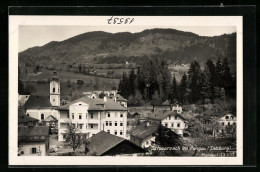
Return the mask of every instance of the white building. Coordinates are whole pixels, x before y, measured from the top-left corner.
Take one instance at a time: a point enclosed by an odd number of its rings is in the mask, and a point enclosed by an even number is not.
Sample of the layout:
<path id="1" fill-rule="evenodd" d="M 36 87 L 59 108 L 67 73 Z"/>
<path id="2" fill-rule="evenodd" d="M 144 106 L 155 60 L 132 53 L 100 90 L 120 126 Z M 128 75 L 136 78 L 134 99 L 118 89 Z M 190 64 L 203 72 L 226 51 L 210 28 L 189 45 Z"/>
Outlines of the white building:
<path id="1" fill-rule="evenodd" d="M 85 133 L 87 138 L 90 137 L 103 130 L 111 134 L 125 138 L 126 138 L 127 122 L 127 108 L 126 108 L 111 100 L 104 97 L 104 99 L 97 99 L 89 98 L 86 96 L 71 102 L 63 106 L 57 108 L 60 114 L 60 118 L 58 124 L 58 140 L 63 142 L 64 138 L 67 128 L 67 123 L 70 122 L 76 126 L 80 131 L 81 133 Z"/>
<path id="2" fill-rule="evenodd" d="M 58 79 L 56 71 L 55 73 L 54 71 L 52 79 L 50 83 L 50 95 L 30 95 L 28 99 L 24 105 L 24 107 L 26 110 L 26 115 L 37 119 L 41 122 L 43 121 L 51 115 L 53 117 L 57 119 L 59 119 L 60 118 L 59 113 L 56 109 L 59 105 L 60 107 L 60 83 Z"/>
<path id="3" fill-rule="evenodd" d="M 18 127 L 18 156 L 48 156 L 49 152 L 49 127 L 43 126 L 35 126 L 33 127 Z"/>
<path id="4" fill-rule="evenodd" d="M 223 126 L 236 125 L 236 120 L 237 122 L 236 116 L 229 112 L 225 111 L 223 112 L 222 113 L 222 114 L 219 118 L 218 120 L 220 125 Z"/>
<path id="5" fill-rule="evenodd" d="M 154 112 L 150 115 L 149 115 L 148 119 L 157 121 L 161 121 L 162 125 L 166 127 L 171 129 L 173 131 L 180 135 L 183 135 L 183 131 L 188 127 L 187 121 L 179 114 L 173 111 L 167 110 L 159 111 L 159 110 Z"/>

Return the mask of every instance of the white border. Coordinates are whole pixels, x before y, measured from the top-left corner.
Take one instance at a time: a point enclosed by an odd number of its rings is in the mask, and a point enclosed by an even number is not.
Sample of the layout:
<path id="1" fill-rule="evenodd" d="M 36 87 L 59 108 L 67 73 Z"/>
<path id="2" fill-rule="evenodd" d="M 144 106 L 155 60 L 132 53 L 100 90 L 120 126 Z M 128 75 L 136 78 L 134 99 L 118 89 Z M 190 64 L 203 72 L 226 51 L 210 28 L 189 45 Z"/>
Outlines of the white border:
<path id="1" fill-rule="evenodd" d="M 81 157 L 63 157 L 59 156 L 37 157 L 33 157 L 17 156 L 17 138 L 18 98 L 18 33 L 19 25 L 63 25 L 108 26 L 107 21 L 111 16 L 17 16 L 13 15 L 9 17 L 9 165 L 243 165 L 243 57 L 242 36 L 243 38 L 242 23 L 242 16 L 152 16 L 133 16 L 135 20 L 130 26 L 142 26 L 144 25 L 157 27 L 164 26 L 232 26 L 236 27 L 237 35 L 237 134 L 237 157 Z M 111 27 L 120 27 L 120 25 L 111 25 Z"/>

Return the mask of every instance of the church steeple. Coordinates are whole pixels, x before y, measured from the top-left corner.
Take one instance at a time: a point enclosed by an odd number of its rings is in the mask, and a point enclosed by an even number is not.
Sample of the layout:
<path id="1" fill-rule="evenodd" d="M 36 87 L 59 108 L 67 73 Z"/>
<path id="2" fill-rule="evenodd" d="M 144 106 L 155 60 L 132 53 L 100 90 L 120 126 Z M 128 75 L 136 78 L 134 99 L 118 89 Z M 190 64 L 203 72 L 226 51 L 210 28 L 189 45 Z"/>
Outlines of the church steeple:
<path id="1" fill-rule="evenodd" d="M 57 72 L 53 72 L 53 73 L 50 83 L 50 102 L 52 105 L 53 106 L 60 106 L 60 83 L 58 77 Z"/>

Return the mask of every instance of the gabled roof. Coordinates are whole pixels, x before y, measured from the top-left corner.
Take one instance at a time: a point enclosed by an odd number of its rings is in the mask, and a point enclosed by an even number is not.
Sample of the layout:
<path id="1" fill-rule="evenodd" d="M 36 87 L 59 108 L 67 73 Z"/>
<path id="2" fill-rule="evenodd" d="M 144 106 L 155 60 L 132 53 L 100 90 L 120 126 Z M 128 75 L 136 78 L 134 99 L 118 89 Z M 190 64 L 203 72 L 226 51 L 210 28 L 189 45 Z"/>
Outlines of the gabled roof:
<path id="1" fill-rule="evenodd" d="M 19 138 L 21 136 L 48 136 L 49 134 L 49 127 L 47 126 L 35 126 L 33 127 L 18 127 L 18 134 Z"/>
<path id="2" fill-rule="evenodd" d="M 149 119 L 160 120 L 162 120 L 166 118 L 171 115 L 176 116 L 178 116 L 184 120 L 186 119 L 184 118 L 179 114 L 176 112 L 168 110 L 158 110 L 154 112 L 148 116 Z"/>
<path id="3" fill-rule="evenodd" d="M 120 110 L 124 111 L 128 109 L 124 107 L 117 103 L 112 100 L 108 99 L 105 101 L 102 99 L 95 99 L 89 98 L 86 96 L 84 96 L 65 105 L 61 106 L 56 109 L 61 110 L 69 110 L 69 106 L 75 103 L 79 102 L 83 102 L 89 105 L 89 110 L 95 110 L 99 111 L 106 110 Z M 105 106 L 100 106 L 103 105 Z"/>
<path id="4" fill-rule="evenodd" d="M 100 132 L 93 136 L 89 139 L 90 143 L 87 146 L 90 152 L 94 152 L 99 156 L 103 154 L 119 144 L 120 143 L 124 141 L 126 139 L 113 135 L 112 135 L 102 130 Z"/>
<path id="5" fill-rule="evenodd" d="M 59 121 L 53 116 L 52 115 L 48 116 L 48 117 L 43 120 L 47 122 L 55 121 Z"/>
<path id="6" fill-rule="evenodd" d="M 147 122 L 143 122 L 145 123 L 140 124 L 134 128 L 129 131 L 128 133 L 133 136 L 139 138 L 144 139 L 148 137 L 153 135 L 157 130 L 159 125 L 159 123 L 153 123 L 149 122 L 149 124 L 147 127 Z"/>
<path id="7" fill-rule="evenodd" d="M 224 116 L 228 114 L 231 114 L 235 116 L 232 112 L 228 111 L 223 111 L 221 112 L 216 112 L 215 114 L 218 118 L 222 118 Z"/>
<path id="8" fill-rule="evenodd" d="M 50 100 L 49 96 L 43 96 L 35 95 L 31 95 L 28 99 L 24 105 L 24 108 L 27 109 L 33 109 L 38 108 L 36 109 L 45 108 L 51 108 L 52 106 L 50 102 Z"/>
<path id="9" fill-rule="evenodd" d="M 127 99 L 126 99 L 119 94 L 116 94 L 117 101 L 127 101 Z"/>
<path id="10" fill-rule="evenodd" d="M 30 117 L 26 115 L 18 115 L 18 125 L 20 123 L 24 123 L 33 122 L 40 121 L 38 119 Z"/>

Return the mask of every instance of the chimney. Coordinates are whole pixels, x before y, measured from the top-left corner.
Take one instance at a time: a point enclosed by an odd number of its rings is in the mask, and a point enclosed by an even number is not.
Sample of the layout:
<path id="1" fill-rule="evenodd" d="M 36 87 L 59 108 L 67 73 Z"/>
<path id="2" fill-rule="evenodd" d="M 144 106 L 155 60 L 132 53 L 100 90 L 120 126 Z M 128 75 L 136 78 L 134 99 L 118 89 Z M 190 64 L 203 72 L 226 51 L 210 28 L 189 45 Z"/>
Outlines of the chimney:
<path id="1" fill-rule="evenodd" d="M 107 98 L 108 97 L 104 96 L 104 102 L 107 102 Z"/>

